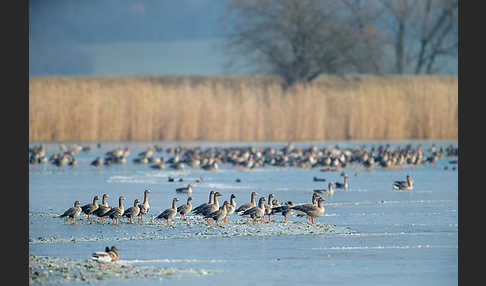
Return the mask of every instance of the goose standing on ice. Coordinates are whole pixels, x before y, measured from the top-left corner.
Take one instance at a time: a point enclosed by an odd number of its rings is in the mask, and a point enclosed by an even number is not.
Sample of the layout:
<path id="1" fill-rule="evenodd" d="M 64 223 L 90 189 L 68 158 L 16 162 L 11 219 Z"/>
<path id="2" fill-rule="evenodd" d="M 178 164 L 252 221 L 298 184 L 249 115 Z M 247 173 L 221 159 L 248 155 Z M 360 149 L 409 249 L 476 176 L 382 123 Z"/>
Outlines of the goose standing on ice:
<path id="1" fill-rule="evenodd" d="M 139 205 L 140 211 L 138 216 L 140 217 L 138 219 L 140 223 L 143 223 L 143 215 L 145 215 L 149 212 L 150 206 L 148 202 L 148 194 L 152 191 L 148 189 L 147 188 L 144 192 L 144 198 L 143 203 Z"/>
<path id="2" fill-rule="evenodd" d="M 256 207 L 255 198 L 257 194 L 256 192 L 252 192 L 251 195 L 251 199 L 249 203 L 242 204 L 242 205 L 235 210 L 235 214 L 236 213 L 240 215 L 245 211 L 254 207 Z"/>
<path id="3" fill-rule="evenodd" d="M 236 203 L 235 199 L 236 197 L 233 193 L 230 198 L 230 202 L 227 206 L 227 213 L 224 219 L 224 221 L 226 224 L 230 222 L 229 221 L 228 217 L 235 212 L 236 207 Z"/>
<path id="4" fill-rule="evenodd" d="M 323 215 L 325 209 L 322 205 L 322 202 L 327 200 L 321 197 L 317 199 L 318 205 L 316 206 L 312 205 L 312 206 L 306 204 L 304 205 L 298 205 L 291 207 L 295 212 L 302 215 L 307 217 L 307 223 L 309 223 L 308 221 L 309 217 L 311 220 L 311 224 L 314 224 L 314 219 Z"/>
<path id="5" fill-rule="evenodd" d="M 86 219 L 91 220 L 90 216 L 93 212 L 97 210 L 99 206 L 97 202 L 98 199 L 99 201 L 99 197 L 96 195 L 93 200 L 93 203 L 89 204 L 87 204 L 81 207 L 82 211 L 82 212 L 86 214 L 88 218 Z"/>
<path id="6" fill-rule="evenodd" d="M 81 207 L 79 207 L 79 201 L 75 201 L 74 204 L 74 206 L 65 211 L 62 215 L 59 216 L 60 218 L 65 217 L 69 217 L 71 220 L 71 224 L 76 224 L 75 219 L 75 217 L 79 216 L 82 210 L 81 211 Z"/>
<path id="7" fill-rule="evenodd" d="M 265 219 L 263 219 L 263 223 L 264 222 L 270 223 L 271 221 L 271 211 L 273 206 L 272 201 L 275 195 L 273 194 L 269 194 L 268 199 L 268 201 L 266 205 L 265 206 L 265 215 L 269 216 L 268 217 L 268 221 L 265 221 Z"/>
<path id="8" fill-rule="evenodd" d="M 128 217 L 130 221 L 128 222 L 131 224 L 133 224 L 133 219 L 139 215 L 140 213 L 140 209 L 139 204 L 138 206 L 139 200 L 137 199 L 134 200 L 134 205 L 126 210 L 124 212 L 122 216 L 127 217 Z"/>
<path id="9" fill-rule="evenodd" d="M 228 201 L 225 201 L 223 205 L 216 211 L 211 213 L 204 216 L 209 222 L 209 219 L 213 219 L 218 227 L 219 226 L 219 220 L 225 218 L 227 215 L 227 206 L 229 205 Z"/>
<path id="10" fill-rule="evenodd" d="M 171 218 L 173 220 L 177 212 L 176 202 L 180 199 L 177 198 L 173 198 L 172 205 L 172 207 L 163 211 L 163 212 L 156 217 L 158 219 L 165 219 L 167 222 L 168 226 L 169 226 L 173 225 L 170 222 Z"/>
<path id="11" fill-rule="evenodd" d="M 104 215 L 110 217 L 112 220 L 112 224 L 118 224 L 119 222 L 119 218 L 123 215 L 124 211 L 123 200 L 125 200 L 126 199 L 122 196 L 120 196 L 119 199 L 119 205 L 118 207 L 114 207 L 108 212 Z"/>
<path id="12" fill-rule="evenodd" d="M 108 196 L 107 194 L 103 194 L 102 199 L 102 204 L 97 207 L 99 208 L 92 213 L 98 217 L 98 220 L 101 220 L 103 223 L 104 221 L 103 216 L 105 216 L 107 212 L 111 210 L 111 208 L 108 204 L 106 200 L 106 199 Z"/>
<path id="13" fill-rule="evenodd" d="M 214 201 L 214 191 L 210 191 L 209 196 L 209 201 L 208 203 L 204 203 L 198 206 L 192 210 L 192 211 L 195 215 L 197 211 L 198 212 L 201 208 L 207 207 L 206 206 L 213 203 Z"/>
<path id="14" fill-rule="evenodd" d="M 282 206 L 280 206 L 272 208 L 272 215 L 280 213 L 283 217 L 284 215 L 284 222 L 287 223 L 287 216 L 292 214 L 294 209 L 290 208 L 294 206 L 293 202 L 289 201 L 288 201 Z"/>
<path id="15" fill-rule="evenodd" d="M 191 201 L 192 201 L 192 197 L 190 197 L 187 199 L 187 203 L 184 205 L 179 206 L 177 209 L 177 213 L 179 213 L 181 217 L 181 220 L 186 220 L 186 219 L 185 215 L 191 211 L 192 210 L 192 206 Z"/>
<path id="16" fill-rule="evenodd" d="M 259 200 L 258 205 L 255 207 L 248 209 L 241 214 L 241 216 L 248 216 L 253 219 L 253 224 L 257 224 L 260 222 L 257 222 L 257 218 L 259 218 L 263 221 L 264 220 L 265 212 L 265 206 L 264 201 L 265 203 L 265 197 L 261 197 Z"/>
<path id="17" fill-rule="evenodd" d="M 218 197 L 221 196 L 222 196 L 222 194 L 218 192 L 215 192 L 213 196 L 213 204 L 210 204 L 202 208 L 196 212 L 194 213 L 200 215 L 201 215 L 204 217 L 208 215 L 213 212 L 214 212 L 218 210 L 220 206 L 219 207 Z M 210 223 L 212 222 L 208 219 L 207 222 Z"/>

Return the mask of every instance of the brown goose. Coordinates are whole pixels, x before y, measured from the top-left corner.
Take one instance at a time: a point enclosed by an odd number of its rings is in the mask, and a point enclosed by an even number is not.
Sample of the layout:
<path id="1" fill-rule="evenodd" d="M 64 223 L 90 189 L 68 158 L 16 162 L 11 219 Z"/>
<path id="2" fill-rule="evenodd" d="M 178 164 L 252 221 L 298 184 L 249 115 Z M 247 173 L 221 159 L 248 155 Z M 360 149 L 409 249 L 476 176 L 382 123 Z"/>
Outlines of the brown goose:
<path id="1" fill-rule="evenodd" d="M 192 209 L 192 207 L 191 200 L 192 202 L 192 197 L 190 197 L 187 199 L 187 203 L 184 205 L 179 206 L 177 209 L 177 214 L 178 212 L 181 216 L 181 220 L 186 220 L 186 219 L 185 215 L 189 213 Z"/>
<path id="2" fill-rule="evenodd" d="M 92 161 L 90 165 L 94 166 L 95 167 L 97 168 L 95 169 L 99 169 L 100 167 L 103 163 L 103 159 L 101 157 L 97 157 L 94 161 Z"/>
<path id="3" fill-rule="evenodd" d="M 196 212 L 195 213 L 195 214 L 205 216 L 209 214 L 218 210 L 219 208 L 219 203 L 217 198 L 220 196 L 222 196 L 222 194 L 218 192 L 215 192 L 213 196 L 213 201 L 215 201 L 211 204 L 206 205 L 208 206 L 203 207 Z M 210 223 L 210 219 L 206 222 Z"/>
<path id="4" fill-rule="evenodd" d="M 224 223 L 229 223 L 229 221 L 228 216 L 229 216 L 235 212 L 236 207 L 236 203 L 235 199 L 236 197 L 233 193 L 230 198 L 230 202 L 227 206 L 227 213 L 224 220 L 226 222 Z"/>
<path id="5" fill-rule="evenodd" d="M 403 190 L 412 190 L 414 181 L 408 173 L 406 177 L 408 179 L 405 181 L 396 181 L 393 183 L 393 187 L 394 189 Z"/>
<path id="6" fill-rule="evenodd" d="M 119 199 L 119 206 L 117 207 L 113 207 L 110 211 L 105 214 L 105 216 L 109 216 L 112 220 L 112 224 L 118 224 L 119 222 L 119 218 L 123 215 L 124 211 L 123 200 L 125 200 L 126 199 L 122 196 L 120 196 Z"/>
<path id="7" fill-rule="evenodd" d="M 148 194 L 152 191 L 148 189 L 147 188 L 144 192 L 144 198 L 143 203 L 139 205 L 140 211 L 138 217 L 139 215 L 138 221 L 139 219 L 139 223 L 143 223 L 143 215 L 145 215 L 149 212 L 150 206 L 148 202 Z"/>
<path id="8" fill-rule="evenodd" d="M 336 188 L 344 189 L 348 189 L 349 185 L 348 181 L 349 177 L 349 175 L 345 174 L 341 175 L 344 177 L 344 183 L 342 183 L 336 182 L 335 184 Z"/>
<path id="9" fill-rule="evenodd" d="M 217 226 L 221 226 L 219 224 L 219 220 L 225 218 L 227 215 L 227 206 L 229 205 L 228 201 L 225 201 L 223 205 L 216 211 L 206 215 L 204 216 L 209 222 L 211 218 L 212 219 L 214 220 Z"/>
<path id="10" fill-rule="evenodd" d="M 130 221 L 128 222 L 131 224 L 133 224 L 133 219 L 139 215 L 140 213 L 140 207 L 138 206 L 139 200 L 137 199 L 134 200 L 134 205 L 126 210 L 124 212 L 122 216 L 127 217 L 128 217 Z"/>
<path id="11" fill-rule="evenodd" d="M 258 205 L 255 207 L 248 209 L 241 214 L 241 216 L 248 216 L 252 218 L 253 220 L 253 224 L 258 224 L 257 219 L 257 218 L 261 218 L 263 222 L 263 220 L 265 215 L 265 206 L 264 201 L 265 203 L 265 197 L 261 197 L 259 200 Z"/>
<path id="12" fill-rule="evenodd" d="M 295 212 L 304 216 L 311 219 L 311 223 L 314 224 L 314 218 L 316 218 L 322 216 L 325 210 L 326 209 L 322 206 L 322 202 L 327 200 L 321 197 L 317 199 L 318 205 L 316 206 L 312 205 L 312 206 L 306 204 L 304 205 L 298 205 L 291 207 Z M 308 220 L 307 223 L 309 223 Z"/>
<path id="13" fill-rule="evenodd" d="M 190 183 L 187 187 L 177 188 L 176 191 L 177 193 L 181 193 L 192 194 L 192 187 L 194 187 L 194 184 Z"/>
<path id="14" fill-rule="evenodd" d="M 99 197 L 96 195 L 93 200 L 93 203 L 89 204 L 87 204 L 81 207 L 83 213 L 84 213 L 89 217 L 86 219 L 91 220 L 90 216 L 93 212 L 97 210 L 99 206 L 97 202 L 98 199 L 99 201 Z"/>
<path id="15" fill-rule="evenodd" d="M 285 223 L 287 223 L 287 216 L 292 214 L 294 209 L 290 208 L 294 206 L 293 202 L 289 201 L 288 201 L 282 206 L 280 206 L 272 208 L 272 215 L 280 213 L 284 218 Z"/>
<path id="16" fill-rule="evenodd" d="M 106 199 L 108 196 L 107 194 L 103 194 L 102 199 L 102 204 L 97 207 L 99 208 L 92 213 L 98 217 L 98 220 L 102 220 L 103 223 L 104 221 L 103 216 L 105 216 L 107 212 L 111 210 L 111 208 L 108 204 L 106 200 Z"/>
<path id="17" fill-rule="evenodd" d="M 195 213 L 197 212 L 202 208 L 208 205 L 213 203 L 214 201 L 214 191 L 210 191 L 209 196 L 209 201 L 208 203 L 204 203 L 193 209 L 192 212 Z"/>
<path id="18" fill-rule="evenodd" d="M 273 194 L 269 194 L 268 199 L 268 201 L 266 205 L 265 206 L 265 215 L 269 216 L 268 217 L 268 221 L 265 221 L 265 219 L 263 219 L 263 222 L 267 222 L 270 223 L 271 221 L 271 211 L 273 207 L 272 200 L 273 199 L 275 195 Z"/>
<path id="19" fill-rule="evenodd" d="M 328 189 L 317 189 L 313 191 L 314 193 L 321 194 L 326 194 L 332 196 L 334 194 L 334 190 L 333 188 L 334 184 L 333 182 L 329 182 L 328 187 Z"/>
<path id="20" fill-rule="evenodd" d="M 236 213 L 240 215 L 247 210 L 256 206 L 255 199 L 255 198 L 257 194 L 256 192 L 252 192 L 251 195 L 251 199 L 250 203 L 246 203 L 242 205 L 235 210 L 235 214 Z"/>
<path id="21" fill-rule="evenodd" d="M 81 211 L 81 207 L 79 207 L 79 201 L 75 201 L 74 204 L 74 206 L 65 211 L 62 215 L 59 216 L 60 218 L 65 217 L 69 217 L 71 220 L 71 224 L 76 224 L 75 219 L 75 217 L 79 216 L 82 210 Z"/>
<path id="22" fill-rule="evenodd" d="M 166 220 L 168 225 L 170 226 L 171 225 L 170 220 L 174 218 L 177 212 L 176 202 L 180 199 L 176 198 L 173 198 L 172 205 L 172 207 L 163 211 L 163 212 L 156 217 L 158 219 L 164 219 Z"/>

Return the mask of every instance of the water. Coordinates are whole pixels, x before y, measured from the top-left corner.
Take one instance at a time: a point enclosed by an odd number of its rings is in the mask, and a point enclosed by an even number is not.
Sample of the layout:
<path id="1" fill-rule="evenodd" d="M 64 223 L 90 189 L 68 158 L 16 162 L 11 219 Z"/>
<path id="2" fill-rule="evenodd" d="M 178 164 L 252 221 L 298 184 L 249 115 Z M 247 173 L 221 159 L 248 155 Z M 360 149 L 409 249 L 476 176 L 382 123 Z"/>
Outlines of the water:
<path id="1" fill-rule="evenodd" d="M 154 217 L 170 206 L 173 197 L 179 197 L 178 205 L 185 203 L 187 195 L 175 193 L 175 189 L 186 185 L 201 177 L 205 180 L 196 184 L 192 194 L 194 207 L 207 201 L 209 190 L 221 191 L 220 204 L 235 193 L 237 204 L 248 203 L 252 190 L 266 196 L 272 192 L 279 201 L 308 202 L 314 189 L 327 187 L 327 182 L 313 182 L 313 176 L 341 182 L 340 172 L 322 172 L 310 169 L 266 167 L 243 172 L 225 164 L 216 172 L 187 168 L 181 171 L 152 169 L 147 165 L 135 165 L 131 160 L 151 143 L 167 146 L 267 146 L 283 147 L 287 144 L 195 142 L 106 142 L 100 150 L 95 147 L 89 152 L 76 155 L 78 166 L 59 170 L 52 165 L 29 166 L 29 253 L 33 255 L 70 259 L 74 261 L 89 259 L 91 252 L 103 250 L 105 246 L 116 245 L 121 254 L 119 265 L 171 268 L 175 269 L 175 274 L 149 278 L 136 276 L 116 281 L 122 286 L 139 280 L 146 285 L 158 285 L 162 279 L 176 285 L 217 285 L 230 283 L 236 285 L 252 285 L 256 282 L 272 285 L 287 283 L 291 285 L 327 284 L 344 285 L 457 285 L 458 278 L 458 172 L 444 169 L 451 157 L 440 158 L 434 166 L 420 166 L 391 171 L 377 169 L 370 171 L 359 170 L 361 175 L 355 176 L 355 169 L 348 169 L 350 190 L 336 190 L 333 196 L 326 196 L 324 216 L 317 219 L 318 224 L 313 226 L 305 224 L 305 219 L 291 216 L 288 224 L 283 224 L 281 216 L 273 216 L 270 224 L 251 225 L 234 215 L 230 219 L 231 223 L 222 227 L 208 226 L 202 220 L 190 217 L 188 222 L 181 222 L 177 216 L 173 227 L 168 227 L 164 221 L 154 221 Z M 126 198 L 125 207 L 131 206 L 136 198 L 143 201 L 143 190 L 150 187 L 149 202 L 152 208 L 143 225 L 129 225 L 125 219 L 118 225 L 96 223 L 90 224 L 84 214 L 77 218 L 74 226 L 54 216 L 60 214 L 78 200 L 83 204 L 90 203 L 95 195 L 108 194 L 109 205 L 117 205 L 120 194 Z M 130 145 L 132 151 L 126 164 L 95 170 L 89 163 L 109 150 Z M 415 180 L 414 191 L 394 191 L 391 186 L 393 181 L 405 179 L 406 174 L 411 174 Z M 337 144 L 341 147 L 376 146 L 384 142 L 312 142 L 319 147 Z M 390 145 L 422 144 L 425 150 L 434 143 L 438 146 L 457 145 L 457 141 L 401 141 Z M 47 154 L 58 152 L 58 144 L 47 143 Z M 169 177 L 184 178 L 184 182 L 167 182 Z M 95 282 L 100 285 L 112 284 L 113 280 L 108 279 Z M 156 155 L 169 159 L 171 155 L 164 153 Z M 296 144 L 307 148 L 311 143 Z"/>

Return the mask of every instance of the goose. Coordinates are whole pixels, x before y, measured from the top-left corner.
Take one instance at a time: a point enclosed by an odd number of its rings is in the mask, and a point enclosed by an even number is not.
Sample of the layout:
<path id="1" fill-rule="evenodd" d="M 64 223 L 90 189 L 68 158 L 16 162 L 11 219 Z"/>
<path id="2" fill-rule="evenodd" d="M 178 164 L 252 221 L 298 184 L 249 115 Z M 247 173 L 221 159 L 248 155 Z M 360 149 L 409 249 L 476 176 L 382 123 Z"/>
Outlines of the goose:
<path id="1" fill-rule="evenodd" d="M 81 207 L 83 213 L 84 213 L 89 217 L 86 219 L 91 220 L 90 216 L 93 212 L 97 210 L 99 206 L 97 202 L 98 199 L 99 201 L 99 197 L 96 195 L 93 200 L 93 203 L 89 204 L 87 204 Z"/>
<path id="2" fill-rule="evenodd" d="M 316 218 L 322 216 L 325 210 L 326 209 L 322 206 L 322 202 L 327 200 L 326 199 L 321 197 L 317 199 L 318 206 L 303 204 L 305 205 L 300 205 L 292 206 L 291 209 L 292 209 L 297 213 L 301 215 L 311 219 L 311 224 L 314 224 L 314 218 Z"/>
<path id="3" fill-rule="evenodd" d="M 146 189 L 144 192 L 144 198 L 143 203 L 139 205 L 140 211 L 138 216 L 140 217 L 138 219 L 140 223 L 143 223 L 143 215 L 149 214 L 148 213 L 150 209 L 150 206 L 148 202 L 148 195 L 151 191 L 150 189 Z"/>
<path id="4" fill-rule="evenodd" d="M 284 218 L 285 223 L 287 223 L 287 216 L 292 214 L 294 209 L 290 208 L 294 206 L 293 202 L 289 201 L 288 201 L 282 206 L 280 206 L 272 208 L 272 215 L 280 213 Z"/>
<path id="5" fill-rule="evenodd" d="M 242 205 L 235 210 L 235 214 L 236 213 L 240 215 L 245 211 L 256 206 L 255 201 L 255 197 L 257 194 L 256 192 L 252 192 L 251 194 L 251 198 L 250 203 L 246 203 Z"/>
<path id="6" fill-rule="evenodd" d="M 344 189 L 348 189 L 349 185 L 348 183 L 349 175 L 345 174 L 341 175 L 344 177 L 344 183 L 342 183 L 336 182 L 335 184 L 336 188 Z"/>
<path id="7" fill-rule="evenodd" d="M 101 157 L 97 157 L 94 161 L 92 161 L 90 165 L 96 167 L 96 169 L 99 169 L 100 167 L 103 163 L 103 159 Z"/>
<path id="8" fill-rule="evenodd" d="M 261 218 L 262 220 L 263 221 L 265 213 L 265 206 L 264 201 L 265 203 L 265 197 L 261 197 L 259 200 L 258 205 L 255 207 L 246 210 L 240 215 L 243 216 L 248 216 L 252 218 L 253 220 L 253 224 L 258 224 L 257 219 L 257 218 Z"/>
<path id="9" fill-rule="evenodd" d="M 225 223 L 229 223 L 229 221 L 228 216 L 229 216 L 235 212 L 236 207 L 236 203 L 235 199 L 236 197 L 233 193 L 230 198 L 230 202 L 227 206 L 227 213 L 225 217 Z"/>
<path id="10" fill-rule="evenodd" d="M 177 209 L 177 214 L 178 212 L 181 216 L 181 220 L 186 220 L 186 219 L 185 215 L 191 211 L 192 210 L 192 206 L 191 201 L 192 201 L 192 197 L 190 197 L 187 199 L 187 203 L 184 205 L 179 206 Z"/>
<path id="11" fill-rule="evenodd" d="M 176 202 L 180 199 L 176 198 L 173 198 L 172 205 L 172 207 L 163 211 L 163 212 L 156 217 L 158 219 L 164 219 L 168 222 L 167 223 L 169 227 L 171 225 L 170 220 L 174 218 L 177 212 Z"/>
<path id="12" fill-rule="evenodd" d="M 123 215 L 124 211 L 123 200 L 125 200 L 126 199 L 122 196 L 120 196 L 119 199 L 119 205 L 118 207 L 114 207 L 108 212 L 104 215 L 110 217 L 112 220 L 112 224 L 117 224 L 119 223 L 118 219 Z"/>
<path id="13" fill-rule="evenodd" d="M 128 217 L 130 221 L 128 222 L 131 224 L 133 224 L 133 220 L 134 218 L 139 216 L 140 212 L 140 208 L 138 204 L 140 200 L 136 199 L 134 201 L 134 205 L 126 210 L 124 212 L 122 216 L 127 217 Z"/>
<path id="14" fill-rule="evenodd" d="M 209 201 L 208 203 L 204 203 L 193 209 L 192 212 L 195 213 L 197 212 L 202 208 L 208 205 L 213 203 L 214 201 L 214 191 L 210 191 L 209 196 Z"/>
<path id="15" fill-rule="evenodd" d="M 213 219 L 218 227 L 219 226 L 219 220 L 225 218 L 227 215 L 227 206 L 229 205 L 228 201 L 225 201 L 223 205 L 216 211 L 205 215 L 204 217 L 210 222 L 210 219 Z"/>
<path id="16" fill-rule="evenodd" d="M 321 194 L 326 194 L 332 196 L 334 193 L 334 189 L 332 188 L 334 185 L 334 183 L 333 182 L 329 182 L 328 187 L 328 189 L 319 189 L 313 190 L 314 193 Z"/>
<path id="17" fill-rule="evenodd" d="M 268 217 L 268 221 L 265 221 L 265 219 L 263 219 L 263 222 L 267 222 L 270 223 L 271 221 L 271 211 L 273 206 L 272 201 L 275 195 L 273 194 L 269 194 L 268 198 L 268 202 L 267 203 L 265 206 L 265 215 L 269 216 Z"/>
<path id="18" fill-rule="evenodd" d="M 62 215 L 59 216 L 60 218 L 65 217 L 69 217 L 71 220 L 71 224 L 76 224 L 75 219 L 75 217 L 79 216 L 82 210 L 81 211 L 81 207 L 79 207 L 79 201 L 75 201 L 74 204 L 74 206 L 65 211 Z"/>
<path id="19" fill-rule="evenodd" d="M 111 208 L 108 204 L 106 200 L 106 199 L 108 196 L 107 194 L 103 194 L 102 199 L 102 204 L 97 207 L 99 208 L 95 210 L 92 214 L 96 215 L 98 218 L 98 220 L 102 220 L 102 222 L 104 222 L 103 215 L 104 217 L 106 213 L 111 210 Z"/>
<path id="20" fill-rule="evenodd" d="M 176 191 L 177 193 L 181 193 L 192 194 L 192 187 L 194 187 L 194 184 L 190 183 L 187 187 L 177 188 Z"/>
<path id="21" fill-rule="evenodd" d="M 399 190 L 412 190 L 414 181 L 408 173 L 406 177 L 408 179 L 405 181 L 395 181 L 393 184 L 393 188 Z"/>
<path id="22" fill-rule="evenodd" d="M 196 214 L 202 215 L 203 217 L 209 214 L 218 210 L 220 206 L 217 198 L 220 196 L 222 196 L 222 194 L 218 192 L 215 192 L 213 196 L 213 200 L 214 202 L 213 204 L 209 204 L 206 206 L 202 208 L 195 213 Z M 212 221 L 208 220 L 207 222 L 209 223 Z"/>

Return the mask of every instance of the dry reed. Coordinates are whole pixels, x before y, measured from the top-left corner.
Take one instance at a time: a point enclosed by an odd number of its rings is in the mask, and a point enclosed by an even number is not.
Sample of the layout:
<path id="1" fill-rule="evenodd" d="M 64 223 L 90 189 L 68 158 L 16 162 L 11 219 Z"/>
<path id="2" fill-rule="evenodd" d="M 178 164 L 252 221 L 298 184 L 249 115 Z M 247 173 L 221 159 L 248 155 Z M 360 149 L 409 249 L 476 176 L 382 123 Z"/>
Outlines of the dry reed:
<path id="1" fill-rule="evenodd" d="M 281 88 L 279 79 L 271 77 L 31 77 L 29 81 L 29 138 L 30 142 L 47 141 L 119 141 L 154 140 L 204 140 L 273 141 L 354 140 L 452 139 L 458 139 L 458 80 L 456 76 L 348 76 L 342 77 L 322 76 L 310 85 L 299 85 L 289 89 Z"/>

